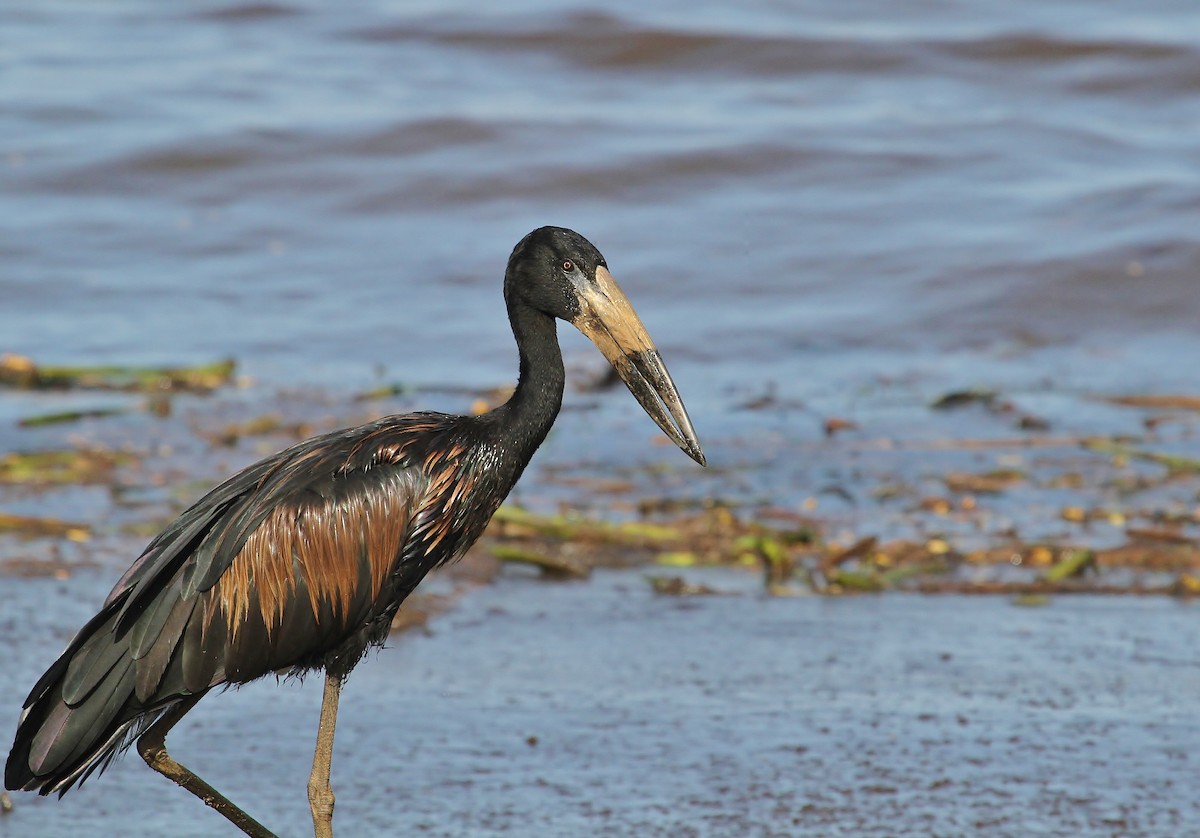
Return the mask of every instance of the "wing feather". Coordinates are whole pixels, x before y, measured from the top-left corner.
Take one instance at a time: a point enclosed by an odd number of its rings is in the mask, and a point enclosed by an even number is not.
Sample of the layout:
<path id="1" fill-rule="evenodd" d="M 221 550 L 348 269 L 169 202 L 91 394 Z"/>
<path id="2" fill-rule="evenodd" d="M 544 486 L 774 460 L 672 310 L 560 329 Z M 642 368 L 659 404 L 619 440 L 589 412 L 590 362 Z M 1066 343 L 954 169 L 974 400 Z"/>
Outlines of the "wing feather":
<path id="1" fill-rule="evenodd" d="M 347 673 L 370 643 L 382 640 L 396 607 L 428 571 L 451 523 L 444 517 L 447 489 L 452 486 L 442 431 L 450 435 L 455 420 L 432 414 L 413 414 L 315 438 L 246 468 L 201 498 L 155 538 L 113 589 L 100 610 L 30 691 L 4 775 L 8 786 L 62 792 L 107 764 L 173 702 L 194 700 L 216 685 L 249 681 L 273 671 L 322 666 Z"/>

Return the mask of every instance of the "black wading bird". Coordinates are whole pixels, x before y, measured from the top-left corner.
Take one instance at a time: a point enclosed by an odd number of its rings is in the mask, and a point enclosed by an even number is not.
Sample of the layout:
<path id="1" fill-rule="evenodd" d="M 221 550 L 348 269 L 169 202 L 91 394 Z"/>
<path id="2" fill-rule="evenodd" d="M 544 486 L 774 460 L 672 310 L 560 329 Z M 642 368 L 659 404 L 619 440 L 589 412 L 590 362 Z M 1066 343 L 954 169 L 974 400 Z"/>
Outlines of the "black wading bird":
<path id="1" fill-rule="evenodd" d="M 316 835 L 332 835 L 333 802 L 329 771 L 340 685 L 370 646 L 383 643 L 398 607 L 430 570 L 458 558 L 479 536 L 546 436 L 560 409 L 565 375 L 554 319 L 569 321 L 594 342 L 662 431 L 701 466 L 706 461 L 680 397 L 644 326 L 594 246 L 574 231 L 546 226 L 530 233 L 515 248 L 506 267 L 504 294 L 520 357 L 520 380 L 509 402 L 477 418 L 422 412 L 395 416 L 310 439 L 244 469 L 202 497 L 152 541 L 60 657 L 37 682 L 27 698 L 4 774 L 7 788 L 63 793 L 106 765 L 135 740 L 144 761 L 212 806 L 249 835 L 270 836 L 270 832 L 169 756 L 163 743 L 168 732 L 207 692 L 220 685 L 245 683 L 266 675 L 324 669 L 326 680 L 309 793 Z"/>

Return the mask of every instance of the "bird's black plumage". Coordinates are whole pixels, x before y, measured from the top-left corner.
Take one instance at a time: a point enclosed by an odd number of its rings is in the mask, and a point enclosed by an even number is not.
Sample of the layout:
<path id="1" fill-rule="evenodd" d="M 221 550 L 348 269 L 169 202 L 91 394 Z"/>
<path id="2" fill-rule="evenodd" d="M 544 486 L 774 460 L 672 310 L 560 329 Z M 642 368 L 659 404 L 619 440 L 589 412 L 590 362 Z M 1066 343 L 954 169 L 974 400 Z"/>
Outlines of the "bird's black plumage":
<path id="1" fill-rule="evenodd" d="M 476 540 L 545 437 L 560 408 L 565 376 L 555 329 L 556 317 L 615 336 L 614 343 L 649 344 L 635 315 L 589 315 L 609 297 L 624 299 L 618 289 L 600 294 L 591 287 L 610 280 L 603 257 L 582 235 L 560 228 L 540 228 L 521 240 L 510 258 L 503 290 L 520 355 L 520 381 L 509 402 L 477 418 L 428 413 L 397 415 L 304 441 L 242 470 L 206 494 L 158 535 L 113 589 L 100 610 L 30 691 L 5 770 L 7 788 L 63 793 L 95 771 L 177 704 L 192 701 L 220 684 L 242 684 L 272 672 L 322 669 L 344 678 L 371 645 L 383 642 L 398 606 L 432 568 L 457 558 Z M 686 443 L 700 450 L 672 387 L 663 391 L 657 366 L 646 373 L 678 424 Z M 631 367 L 622 373 L 641 401 L 646 378 Z M 646 349 L 638 345 L 627 348 L 630 357 Z"/>

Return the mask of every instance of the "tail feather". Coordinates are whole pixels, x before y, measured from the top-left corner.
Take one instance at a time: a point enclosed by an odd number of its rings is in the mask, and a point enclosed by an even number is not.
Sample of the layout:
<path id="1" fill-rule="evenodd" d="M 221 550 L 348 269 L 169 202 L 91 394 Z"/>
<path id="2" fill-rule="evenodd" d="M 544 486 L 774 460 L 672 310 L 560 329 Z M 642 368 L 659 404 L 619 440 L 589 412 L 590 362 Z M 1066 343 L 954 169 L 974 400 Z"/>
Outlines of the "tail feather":
<path id="1" fill-rule="evenodd" d="M 110 603 L 78 634 L 55 664 L 43 676 L 29 695 L 5 769 L 5 787 L 61 794 L 88 777 L 102 771 L 164 712 L 184 697 L 203 693 L 213 684 L 205 682 L 203 689 L 190 691 L 186 688 L 179 644 L 189 628 L 196 602 L 176 602 L 173 608 L 150 610 L 156 625 L 151 633 L 144 630 L 137 634 L 147 646 L 144 658 L 136 659 L 131 648 L 132 631 L 121 631 L 118 624 L 124 597 Z"/>
<path id="2" fill-rule="evenodd" d="M 113 756 L 129 744 L 127 733 L 131 727 L 137 727 L 148 709 L 138 705 L 134 697 L 134 662 L 126 656 L 116 662 L 89 692 L 77 703 L 64 700 L 62 683 L 55 685 L 38 699 L 27 711 L 18 728 L 14 744 L 5 768 L 5 785 L 12 789 L 35 790 L 43 794 L 65 790 L 75 783 L 81 775 L 106 766 Z"/>
<path id="3" fill-rule="evenodd" d="M 35 732 L 26 748 L 28 769 L 34 775 L 42 773 L 42 769 L 51 759 L 51 752 L 55 743 L 61 740 L 70 717 L 69 708 L 64 704 L 59 704 L 52 708 L 45 718 L 40 720 Z"/>
<path id="4" fill-rule="evenodd" d="M 127 655 L 127 645 L 113 638 L 110 632 L 104 631 L 88 640 L 75 654 L 68 665 L 65 675 L 61 683 L 61 693 L 63 701 L 68 705 L 75 706 L 81 703 L 99 687 L 109 676 L 112 671 Z"/>
<path id="5" fill-rule="evenodd" d="M 102 743 L 95 749 L 94 756 L 87 760 L 71 775 L 53 787 L 41 792 L 44 795 L 56 791 L 60 797 L 77 784 L 82 784 L 94 773 L 101 773 L 108 768 L 112 761 L 129 747 L 155 722 L 174 706 L 175 701 L 155 711 L 145 714 L 119 727 L 108 740 Z"/>
<path id="6" fill-rule="evenodd" d="M 122 600 L 108 604 L 81 628 L 62 655 L 43 674 L 31 689 L 23 705 L 26 715 L 38 700 L 46 695 L 52 687 L 63 679 L 76 653 L 85 642 L 99 631 L 100 626 L 109 620 L 114 610 Z"/>
<path id="7" fill-rule="evenodd" d="M 75 705 L 60 703 L 53 707 L 49 717 L 56 724 L 44 726 L 35 738 L 30 764 L 31 769 L 38 775 L 59 774 L 72 771 L 82 758 L 92 752 L 96 745 L 96 732 L 103 736 L 109 734 L 128 720 L 133 666 L 132 661 L 125 659 L 114 667 L 86 700 Z M 55 730 L 53 738 L 46 745 L 47 731 Z M 65 717 L 65 723 L 58 725 L 55 716 Z M 117 722 L 124 709 L 126 718 Z"/>

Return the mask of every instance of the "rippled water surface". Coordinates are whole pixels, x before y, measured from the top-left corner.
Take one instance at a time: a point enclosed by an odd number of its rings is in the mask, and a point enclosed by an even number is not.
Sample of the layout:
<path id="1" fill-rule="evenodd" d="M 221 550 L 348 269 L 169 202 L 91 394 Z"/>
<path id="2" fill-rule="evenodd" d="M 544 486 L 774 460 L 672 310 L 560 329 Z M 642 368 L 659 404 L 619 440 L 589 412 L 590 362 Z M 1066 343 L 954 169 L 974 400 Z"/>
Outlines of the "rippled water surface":
<path id="1" fill-rule="evenodd" d="M 266 379 L 338 384 L 383 363 L 407 380 L 490 384 L 511 378 L 513 365 L 498 283 L 510 247 L 529 228 L 548 222 L 576 227 L 598 243 L 640 307 L 698 412 L 716 424 L 732 390 L 772 381 L 786 393 L 808 398 L 885 371 L 1006 355 L 1005 367 L 1120 364 L 1137 377 L 1161 365 L 1161 350 L 1195 351 L 1200 255 L 1200 9 L 1190 2 L 1142 4 L 1116 9 L 1083 2 L 867 4 L 742 4 L 724 11 L 658 4 L 561 5 L 532 2 L 492 12 L 450 4 L 122 4 L 33 3 L 8 15 L 4 60 L 3 345 L 42 359 L 188 362 L 231 353 Z M 1078 369 L 1082 382 L 1122 375 Z"/>
<path id="2" fill-rule="evenodd" d="M 624 391 L 567 394 L 568 411 L 536 464 L 665 462 L 675 490 L 800 502 L 834 470 L 854 467 L 803 447 L 820 439 L 820 418 L 830 413 L 883 424 L 903 437 L 928 435 L 928 400 L 954 387 L 998 387 L 1071 432 L 1137 419 L 1077 408 L 1081 394 L 1195 391 L 1200 319 L 1200 4 L 1187 0 L 1114 5 L 1091 2 L 741 3 L 708 8 L 678 2 L 587 5 L 530 0 L 493 7 L 448 3 L 27 3 L 5 10 L 0 41 L 0 350 L 61 363 L 197 363 L 231 355 L 267 391 L 313 388 L 334 404 L 379 381 L 478 388 L 512 382 L 517 364 L 499 290 L 510 247 L 535 225 L 573 226 L 600 246 L 664 353 L 716 469 L 695 478 L 678 452 L 649 444 L 656 432 Z M 923 777 L 839 778 L 840 791 L 778 790 L 803 768 L 805 747 L 849 772 L 840 752 L 789 731 L 787 752 L 766 748 L 767 730 L 750 725 L 766 762 L 751 762 L 733 746 L 683 756 L 687 801 L 659 789 L 646 817 L 623 814 L 636 788 L 603 774 L 602 742 L 568 783 L 527 769 L 519 785 L 543 782 L 547 797 L 506 806 L 494 781 L 425 780 L 459 816 L 481 798 L 491 820 L 456 821 L 426 799 L 412 821 L 433 834 L 522 834 L 520 812 L 537 812 L 551 835 L 694 827 L 701 834 L 859 834 L 887 824 L 864 799 L 924 814 L 899 831 L 1000 834 L 1176 834 L 1200 828 L 1194 805 L 1162 790 L 1183 776 L 1198 733 L 1140 693 L 1130 706 L 1163 742 L 1160 761 L 1123 739 L 1112 758 L 1134 760 L 1141 793 L 1113 778 L 1120 802 L 1097 802 L 1103 786 L 1050 760 L 1035 765 L 1062 784 L 1051 801 L 992 776 L 995 796 L 980 808 L 934 786 L 950 769 L 927 764 L 917 708 L 904 709 L 899 731 L 865 699 L 844 709 L 850 740 L 879 742 L 894 769 Z M 1054 730 L 986 715 L 984 738 L 1009 750 L 950 756 L 1019 765 L 1042 736 L 1129 737 L 1117 688 L 1101 720 L 1078 699 Z M 0 449 L 45 443 L 10 420 L 48 407 L 37 395 L 0 399 Z M 729 822 L 708 818 L 704 797 L 742 776 L 757 784 Z M 708 740 L 719 743 L 735 704 L 690 703 L 682 690 L 681 739 L 693 708 Z M 563 328 L 568 364 L 576 380 L 596 374 L 604 363 L 586 341 Z M 452 390 L 422 393 L 420 405 L 461 411 L 469 401 Z M 56 648 L 91 609 L 63 604 Z M 822 618 L 864 620 L 872 605 L 849 603 Z M 530 730 L 533 709 L 515 697 L 511 730 Z M 0 823 L 0 834 L 44 835 L 24 817 Z M 87 598 L 78 588 L 43 595 L 92 602 L 111 581 L 106 575 Z M 49 659 L 25 662 L 9 704 Z M 674 743 L 652 746 L 651 764 L 673 766 Z M 602 795 L 580 804 L 575 785 L 595 781 Z M 781 721 L 754 701 L 750 715 L 772 729 Z M 745 636 L 779 631 L 766 615 Z M 451 730 L 438 747 L 471 749 Z M 289 777 L 302 815 L 304 780 Z M 751 479 L 730 472 L 745 462 L 759 467 Z M 170 793 L 148 776 L 136 788 Z M 73 831 L 78 807 L 56 829 Z M 958 741 L 954 724 L 937 741 Z"/>

